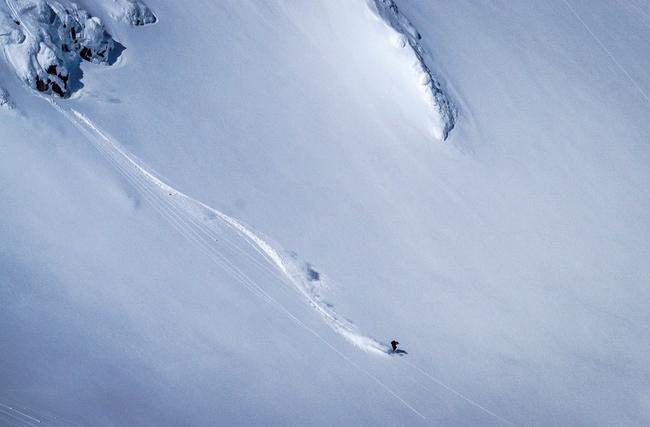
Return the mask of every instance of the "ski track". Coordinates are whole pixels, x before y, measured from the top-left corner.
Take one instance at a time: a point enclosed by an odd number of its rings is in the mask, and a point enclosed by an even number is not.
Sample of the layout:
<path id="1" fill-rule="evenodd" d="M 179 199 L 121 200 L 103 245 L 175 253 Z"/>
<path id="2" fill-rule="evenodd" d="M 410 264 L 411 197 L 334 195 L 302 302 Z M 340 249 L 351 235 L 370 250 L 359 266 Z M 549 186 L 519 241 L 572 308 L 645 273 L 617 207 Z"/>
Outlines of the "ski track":
<path id="1" fill-rule="evenodd" d="M 251 279 L 219 250 L 222 245 L 226 251 L 232 251 L 256 268 L 261 269 L 273 280 L 283 282 L 288 281 L 322 317 L 328 325 L 354 345 L 366 351 L 376 352 L 385 354 L 389 346 L 359 332 L 355 326 L 340 316 L 320 299 L 318 291 L 322 286 L 319 280 L 311 280 L 308 275 L 311 267 L 294 254 L 282 249 L 277 249 L 258 233 L 231 217 L 190 197 L 166 184 L 152 174 L 88 119 L 85 115 L 73 110 L 71 115 L 51 99 L 52 104 L 78 127 L 135 188 L 184 236 L 234 276 L 251 291 L 276 307 L 295 321 L 298 320 Z M 246 242 L 268 261 L 275 269 L 270 269 L 248 254 L 234 238 L 239 238 Z"/>
<path id="2" fill-rule="evenodd" d="M 360 332 L 353 324 L 339 316 L 329 305 L 322 302 L 319 292 L 325 285 L 320 278 L 314 279 L 309 276 L 314 271 L 309 263 L 302 261 L 295 253 L 284 250 L 279 245 L 233 218 L 213 208 L 186 195 L 163 182 L 142 166 L 142 162 L 126 152 L 119 144 L 103 132 L 87 117 L 73 109 L 66 110 L 52 99 L 39 94 L 83 133 L 100 152 L 139 193 L 179 232 L 212 260 L 223 268 L 243 286 L 279 311 L 302 328 L 312 333 L 328 347 L 360 371 L 372 379 L 420 418 L 426 417 L 378 378 L 346 356 L 318 333 L 306 325 L 268 293 L 237 265 L 245 265 L 262 274 L 290 297 L 302 297 L 321 316 L 325 323 L 353 345 L 369 353 L 388 357 L 390 346 Z M 496 418 L 509 425 L 515 424 L 490 411 L 410 362 L 405 362 L 421 376 L 425 377 L 487 414 Z M 394 368 L 404 377 L 430 391 L 427 387 L 392 364 Z M 244 249 L 242 243 L 254 249 L 264 262 Z M 236 265 L 225 254 L 238 256 Z"/>
<path id="3" fill-rule="evenodd" d="M 54 413 L 31 406 L 26 405 L 10 399 L 0 396 L 0 425 L 5 426 L 35 426 L 58 427 L 81 427 L 83 425 Z"/>
<path id="4" fill-rule="evenodd" d="M 589 26 L 580 16 L 567 0 L 563 0 L 566 5 L 574 15 L 586 29 L 595 40 L 617 66 L 625 75 L 631 83 L 635 86 L 638 91 L 645 99 L 647 103 L 647 107 L 650 108 L 650 99 L 646 93 L 639 85 L 635 79 L 634 79 L 614 56 L 611 52 L 603 43 L 600 39 L 592 30 Z"/>

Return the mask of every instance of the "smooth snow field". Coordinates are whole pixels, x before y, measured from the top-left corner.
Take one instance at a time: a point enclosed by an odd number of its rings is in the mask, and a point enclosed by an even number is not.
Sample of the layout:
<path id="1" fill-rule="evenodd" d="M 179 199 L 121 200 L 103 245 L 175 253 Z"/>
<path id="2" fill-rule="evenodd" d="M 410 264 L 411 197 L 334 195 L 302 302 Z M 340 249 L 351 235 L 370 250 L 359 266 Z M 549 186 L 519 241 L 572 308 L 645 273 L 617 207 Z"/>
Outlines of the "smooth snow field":
<path id="1" fill-rule="evenodd" d="M 650 4 L 639 0 L 586 0 L 449 2 L 417 0 L 194 0 L 3 0 L 0 9 L 0 426 L 650 426 L 650 179 Z"/>

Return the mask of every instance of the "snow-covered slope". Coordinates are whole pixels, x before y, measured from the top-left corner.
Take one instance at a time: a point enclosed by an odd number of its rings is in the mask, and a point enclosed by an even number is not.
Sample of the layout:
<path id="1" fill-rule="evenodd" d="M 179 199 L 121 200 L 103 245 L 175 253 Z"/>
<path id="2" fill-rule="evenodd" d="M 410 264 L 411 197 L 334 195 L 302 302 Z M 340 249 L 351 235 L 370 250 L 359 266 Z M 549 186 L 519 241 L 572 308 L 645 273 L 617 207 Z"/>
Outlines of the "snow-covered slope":
<path id="1" fill-rule="evenodd" d="M 650 423 L 648 303 L 650 208 L 649 166 L 650 58 L 639 41 L 650 37 L 649 10 L 642 2 L 582 3 L 578 1 L 466 4 L 409 0 L 271 2 L 211 1 L 79 1 L 78 11 L 124 49 L 111 67 L 80 60 L 80 85 L 64 98 L 38 88 L 21 70 L 45 57 L 27 46 L 50 46 L 52 26 L 26 32 L 33 8 L 15 8 L 15 3 L 43 6 L 45 2 L 8 0 L 0 8 L 0 39 L 7 61 L 0 61 L 2 98 L 15 108 L 0 108 L 0 278 L 0 425 L 56 425 L 644 425 Z M 156 16 L 144 27 L 126 18 L 130 5 Z M 380 352 L 394 338 L 408 354 L 401 357 Z"/>

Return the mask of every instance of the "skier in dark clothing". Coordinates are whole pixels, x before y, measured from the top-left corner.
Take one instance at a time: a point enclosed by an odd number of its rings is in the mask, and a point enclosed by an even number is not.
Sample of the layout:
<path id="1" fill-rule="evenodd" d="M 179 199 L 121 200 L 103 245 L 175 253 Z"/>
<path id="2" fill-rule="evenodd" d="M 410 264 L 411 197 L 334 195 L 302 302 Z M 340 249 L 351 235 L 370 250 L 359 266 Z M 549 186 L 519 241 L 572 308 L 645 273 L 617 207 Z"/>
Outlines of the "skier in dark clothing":
<path id="1" fill-rule="evenodd" d="M 395 352 L 397 349 L 397 345 L 400 343 L 394 340 L 392 341 L 391 342 L 393 352 Z"/>

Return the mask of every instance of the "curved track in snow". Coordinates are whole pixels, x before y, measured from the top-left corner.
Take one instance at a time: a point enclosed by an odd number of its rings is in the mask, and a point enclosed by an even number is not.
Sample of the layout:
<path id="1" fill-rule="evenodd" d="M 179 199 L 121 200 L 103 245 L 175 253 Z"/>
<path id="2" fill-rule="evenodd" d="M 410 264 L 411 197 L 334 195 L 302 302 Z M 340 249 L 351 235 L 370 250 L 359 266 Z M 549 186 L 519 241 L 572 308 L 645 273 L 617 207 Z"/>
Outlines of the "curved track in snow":
<path id="1" fill-rule="evenodd" d="M 286 250 L 263 235 L 222 212 L 194 199 L 166 184 L 145 168 L 142 163 L 124 149 L 83 114 L 71 109 L 64 109 L 55 101 L 39 94 L 76 126 L 135 189 L 178 231 L 212 260 L 223 268 L 243 286 L 282 313 L 301 327 L 317 336 L 323 343 L 362 372 L 371 378 L 420 418 L 426 417 L 374 375 L 350 359 L 315 331 L 305 324 L 276 299 L 245 271 L 255 271 L 265 276 L 265 282 L 278 286 L 290 297 L 302 297 L 311 305 L 327 324 L 350 343 L 367 352 L 388 357 L 390 346 L 362 333 L 349 321 L 339 316 L 332 307 L 321 299 L 321 292 L 326 286 L 320 273 L 294 253 Z M 459 397 L 476 408 L 508 425 L 515 425 L 409 362 L 405 362 L 419 375 L 425 377 Z M 406 374 L 394 365 L 401 374 Z"/>
<path id="2" fill-rule="evenodd" d="M 185 237 L 248 289 L 296 322 L 304 326 L 300 321 L 243 271 L 238 265 L 249 265 L 263 272 L 273 281 L 293 288 L 313 307 L 328 325 L 352 344 L 364 350 L 385 355 L 391 347 L 360 332 L 352 323 L 338 315 L 329 304 L 322 301 L 320 293 L 324 286 L 320 274 L 309 264 L 303 261 L 294 253 L 285 250 L 230 216 L 188 196 L 161 181 L 115 141 L 103 132 L 85 115 L 74 110 L 67 111 L 52 99 L 47 100 L 77 127 L 124 177 L 140 192 L 165 219 Z M 246 244 L 253 247 L 266 263 L 251 255 L 245 248 Z"/>

